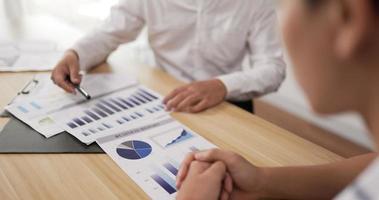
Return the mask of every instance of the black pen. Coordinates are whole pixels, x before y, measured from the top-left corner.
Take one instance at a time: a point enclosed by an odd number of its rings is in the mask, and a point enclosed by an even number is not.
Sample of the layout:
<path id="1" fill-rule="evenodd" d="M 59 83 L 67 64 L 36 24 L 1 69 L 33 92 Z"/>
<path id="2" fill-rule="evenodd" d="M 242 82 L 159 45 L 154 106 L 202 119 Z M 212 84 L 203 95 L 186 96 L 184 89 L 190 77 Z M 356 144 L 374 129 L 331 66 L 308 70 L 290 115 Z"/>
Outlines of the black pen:
<path id="1" fill-rule="evenodd" d="M 70 82 L 75 88 L 75 89 L 79 91 L 79 93 L 80 93 L 88 100 L 92 99 L 91 98 L 91 97 L 88 92 L 86 92 L 82 87 L 81 88 L 79 84 L 75 84 L 71 82 L 70 77 L 66 77 L 66 80 Z"/>
<path id="2" fill-rule="evenodd" d="M 81 87 L 79 86 L 81 85 L 75 84 L 74 83 L 74 87 L 88 100 L 92 99 L 91 98 L 91 96 L 87 93 L 89 92 L 87 92 Z"/>

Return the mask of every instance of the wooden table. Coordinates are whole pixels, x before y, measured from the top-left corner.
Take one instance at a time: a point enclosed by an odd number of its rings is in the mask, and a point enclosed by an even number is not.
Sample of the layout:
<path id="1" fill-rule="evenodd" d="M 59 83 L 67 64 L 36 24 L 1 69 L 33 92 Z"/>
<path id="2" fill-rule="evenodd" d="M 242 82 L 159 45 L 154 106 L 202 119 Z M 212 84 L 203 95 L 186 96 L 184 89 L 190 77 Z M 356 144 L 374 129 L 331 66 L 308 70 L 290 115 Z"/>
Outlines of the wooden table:
<path id="1" fill-rule="evenodd" d="M 108 199 L 147 199 L 146 195 L 106 154 L 7 154 L 0 156 L 0 199 Z M 323 148 L 296 136 L 272 124 L 227 103 L 223 103 L 218 106 L 202 113 L 196 114 L 174 113 L 173 117 L 185 124 L 221 148 L 235 151 L 241 154 L 253 163 L 260 166 L 310 165 L 324 163 L 341 159 L 341 157 Z M 144 67 L 135 67 L 133 71 L 109 67 L 105 64 L 97 68 L 94 72 L 110 72 L 133 74 L 137 75 L 140 82 L 164 95 L 181 83 L 161 70 Z M 31 73 L 16 74 L 12 73 L 0 73 L 0 80 L 0 106 L 3 107 L 28 80 L 32 77 Z M 5 123 L 6 119 L 1 119 L 0 123 Z"/>
<path id="2" fill-rule="evenodd" d="M 15 199 L 101 199 L 147 199 L 146 195 L 106 154 L 0 154 L 0 200 Z M 323 148 L 296 136 L 276 126 L 227 103 L 224 103 L 203 113 L 195 114 L 174 113 L 173 117 L 182 122 L 221 148 L 235 151 L 243 155 L 254 164 L 262 166 L 308 165 L 324 163 L 341 159 L 341 157 Z M 0 7 L 0 39 L 47 39 L 59 42 L 60 46 L 68 46 L 82 34 L 61 23 L 48 17 L 31 18 L 27 16 L 15 22 L 6 20 Z M 164 95 L 177 86 L 181 84 L 163 71 L 144 67 L 135 66 L 128 68 L 124 62 L 120 61 L 109 66 L 105 64 L 97 68 L 94 72 L 115 72 L 138 76 L 140 82 Z M 34 73 L 0 73 L 0 108 L 3 108 L 32 77 Z M 0 127 L 6 123 L 8 119 L 0 118 Z"/>

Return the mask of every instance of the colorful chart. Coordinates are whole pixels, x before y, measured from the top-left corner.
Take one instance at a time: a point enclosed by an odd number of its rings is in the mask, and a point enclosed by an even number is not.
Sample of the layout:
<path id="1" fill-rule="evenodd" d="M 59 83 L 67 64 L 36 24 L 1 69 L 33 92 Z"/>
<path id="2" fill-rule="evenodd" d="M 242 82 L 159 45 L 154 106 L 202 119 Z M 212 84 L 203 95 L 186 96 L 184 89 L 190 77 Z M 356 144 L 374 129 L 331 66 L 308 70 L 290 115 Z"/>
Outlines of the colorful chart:
<path id="1" fill-rule="evenodd" d="M 181 134 L 176 138 L 169 143 L 164 146 L 167 147 L 181 142 L 193 137 L 193 135 L 187 131 L 186 130 L 182 130 Z"/>
<path id="2" fill-rule="evenodd" d="M 131 160 L 136 160 L 141 159 L 146 157 L 152 152 L 152 148 L 151 145 L 145 142 L 136 140 L 130 140 L 132 141 L 128 141 L 124 142 L 118 146 L 116 150 L 119 156 L 123 157 L 123 158 Z"/>

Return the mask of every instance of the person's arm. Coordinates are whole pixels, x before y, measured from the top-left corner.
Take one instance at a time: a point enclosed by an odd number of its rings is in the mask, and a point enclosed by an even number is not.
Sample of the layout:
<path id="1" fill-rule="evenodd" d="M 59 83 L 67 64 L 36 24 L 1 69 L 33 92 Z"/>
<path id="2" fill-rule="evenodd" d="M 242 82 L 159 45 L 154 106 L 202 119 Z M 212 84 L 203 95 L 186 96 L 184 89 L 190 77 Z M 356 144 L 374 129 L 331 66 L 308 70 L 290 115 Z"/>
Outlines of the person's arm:
<path id="1" fill-rule="evenodd" d="M 269 198 L 284 198 L 282 197 L 293 199 L 330 199 L 336 195 L 341 191 L 359 175 L 373 160 L 378 155 L 375 153 L 359 156 L 329 164 L 315 166 L 295 167 L 262 168 L 263 182 L 260 195 Z"/>
<path id="2" fill-rule="evenodd" d="M 223 82 L 227 89 L 227 99 L 236 100 L 245 100 L 260 96 L 277 90 L 285 78 L 285 67 L 286 65 L 283 58 L 283 53 L 277 25 L 277 16 L 274 7 L 270 1 L 265 0 L 256 4 L 260 4 L 254 10 L 248 38 L 249 52 L 249 68 L 241 71 L 217 77 Z"/>
<path id="3" fill-rule="evenodd" d="M 234 187 L 230 197 L 237 199 L 257 199 L 261 198 L 286 199 L 330 199 L 336 195 L 354 179 L 360 173 L 364 170 L 377 155 L 377 153 L 373 153 L 355 157 L 328 164 L 311 166 L 279 167 L 256 167 L 240 156 L 234 153 L 217 149 L 192 154 L 187 157 L 182 164 L 177 177 L 177 187 L 181 188 L 182 182 L 186 179 L 188 167 L 192 160 L 207 162 L 223 161 L 226 166 L 228 172 L 232 178 Z"/>
<path id="4" fill-rule="evenodd" d="M 220 103 L 225 99 L 232 100 L 248 100 L 277 90 L 284 79 L 285 75 L 285 63 L 283 59 L 281 44 L 276 30 L 277 18 L 276 13 L 270 1 L 263 0 L 258 3 L 255 9 L 253 19 L 248 38 L 250 69 L 237 72 L 219 76 L 214 79 L 196 82 L 177 88 L 167 95 L 164 100 L 168 110 L 190 112 L 199 112 L 211 107 L 215 106 Z"/>
<path id="5" fill-rule="evenodd" d="M 143 0 L 121 0 L 118 4 L 112 7 L 110 15 L 101 26 L 96 29 L 79 40 L 71 49 L 75 51 L 79 58 L 79 65 L 82 70 L 86 70 L 104 61 L 112 51 L 114 51 L 120 44 L 132 41 L 136 39 L 141 31 L 145 23 L 143 16 Z"/>

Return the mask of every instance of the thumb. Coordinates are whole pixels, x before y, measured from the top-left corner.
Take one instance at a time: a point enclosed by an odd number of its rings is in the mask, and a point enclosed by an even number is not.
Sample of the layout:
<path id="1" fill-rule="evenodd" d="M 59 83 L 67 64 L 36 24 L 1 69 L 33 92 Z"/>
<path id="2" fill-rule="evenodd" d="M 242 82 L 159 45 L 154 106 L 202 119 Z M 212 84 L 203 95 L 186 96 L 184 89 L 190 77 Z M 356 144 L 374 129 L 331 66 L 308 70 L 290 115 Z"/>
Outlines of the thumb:
<path id="1" fill-rule="evenodd" d="M 79 67 L 78 63 L 74 63 L 69 66 L 70 78 L 71 82 L 75 84 L 80 84 L 81 80 L 81 76 L 79 74 Z"/>

